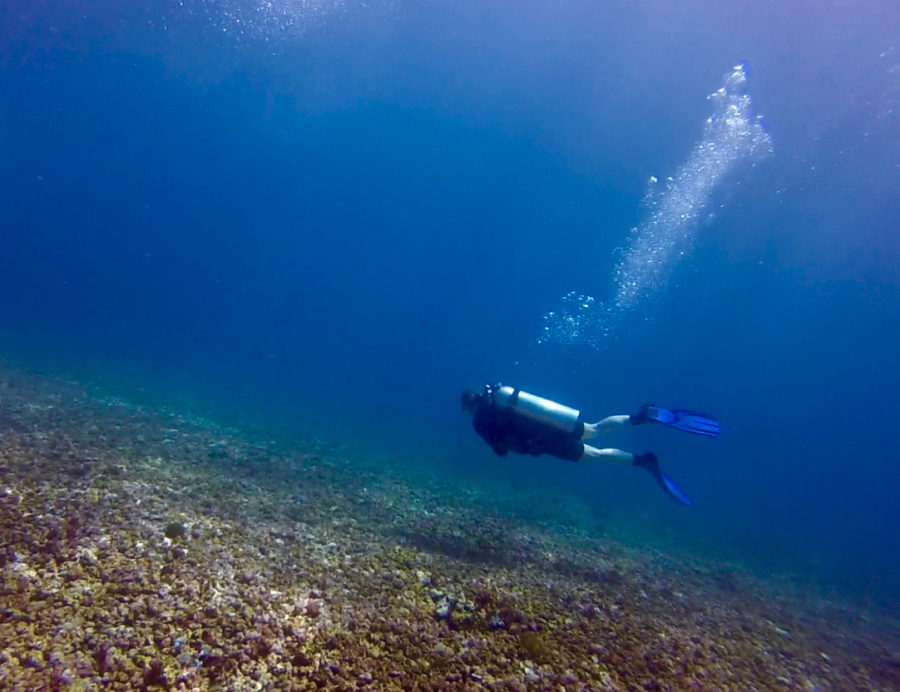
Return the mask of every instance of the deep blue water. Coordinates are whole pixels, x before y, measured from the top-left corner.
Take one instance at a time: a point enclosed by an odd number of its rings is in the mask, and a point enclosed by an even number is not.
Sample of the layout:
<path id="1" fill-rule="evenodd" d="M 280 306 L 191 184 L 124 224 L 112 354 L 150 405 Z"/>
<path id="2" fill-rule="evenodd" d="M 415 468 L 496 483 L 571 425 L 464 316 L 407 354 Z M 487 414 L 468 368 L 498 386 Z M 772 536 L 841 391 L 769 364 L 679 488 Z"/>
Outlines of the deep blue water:
<path id="1" fill-rule="evenodd" d="M 900 456 L 895 445 L 898 389 L 900 162 L 900 8 L 893 2 L 748 3 L 593 2 L 317 2 L 240 0 L 128 3 L 11 1 L 0 6 L 0 353 L 40 369 L 103 379 L 112 390 L 139 386 L 163 399 L 204 401 L 215 411 L 341 439 L 381 455 L 511 487 L 589 503 L 603 523 L 633 529 L 633 538 L 743 561 L 757 569 L 789 571 L 892 609 L 900 602 Z M 610 302 L 631 227 L 649 228 L 653 208 L 643 201 L 650 175 L 676 177 L 703 136 L 712 94 L 741 60 L 748 60 L 750 114 L 763 114 L 772 154 L 738 160 L 694 207 L 699 220 L 675 232 L 691 238 L 647 298 L 612 321 L 594 309 L 609 331 L 538 345 L 545 317 L 570 290 Z M 459 412 L 460 390 L 498 379 L 581 408 L 589 419 L 634 411 L 644 401 L 714 411 L 723 421 L 724 435 L 714 441 L 640 428 L 608 442 L 632 450 L 654 449 L 697 504 L 690 511 L 677 507 L 637 471 L 532 459 L 496 459 Z"/>

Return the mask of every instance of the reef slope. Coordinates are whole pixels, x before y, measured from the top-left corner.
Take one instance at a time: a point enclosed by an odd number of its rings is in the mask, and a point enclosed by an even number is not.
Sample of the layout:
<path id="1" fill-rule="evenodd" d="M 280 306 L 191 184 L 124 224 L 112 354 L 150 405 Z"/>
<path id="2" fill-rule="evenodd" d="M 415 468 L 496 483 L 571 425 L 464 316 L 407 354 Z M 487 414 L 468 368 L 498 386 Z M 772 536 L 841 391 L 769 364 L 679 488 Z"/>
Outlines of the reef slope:
<path id="1" fill-rule="evenodd" d="M 900 661 L 896 630 L 861 618 L 851 606 L 817 599 L 798 600 L 782 587 L 727 569 L 516 518 L 477 494 L 404 468 L 354 459 L 352 451 L 317 442 L 293 447 L 166 408 L 129 404 L 73 383 L 0 370 L 0 687 L 7 689 L 259 689 L 760 690 L 900 690 Z"/>

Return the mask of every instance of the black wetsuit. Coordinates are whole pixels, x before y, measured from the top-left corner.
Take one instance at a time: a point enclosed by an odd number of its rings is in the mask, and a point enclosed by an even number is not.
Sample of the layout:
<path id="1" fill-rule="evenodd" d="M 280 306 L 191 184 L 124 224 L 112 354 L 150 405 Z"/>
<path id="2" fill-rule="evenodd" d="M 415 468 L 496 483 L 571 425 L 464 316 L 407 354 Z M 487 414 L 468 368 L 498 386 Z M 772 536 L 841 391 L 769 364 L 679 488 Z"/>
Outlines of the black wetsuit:
<path id="1" fill-rule="evenodd" d="M 584 445 L 581 439 L 583 432 L 583 424 L 579 424 L 573 432 L 568 433 L 525 416 L 512 407 L 498 405 L 483 399 L 479 404 L 473 418 L 473 424 L 476 431 L 492 448 L 497 455 L 504 456 L 509 451 L 537 456 L 545 453 L 567 460 L 578 461 L 584 453 Z"/>

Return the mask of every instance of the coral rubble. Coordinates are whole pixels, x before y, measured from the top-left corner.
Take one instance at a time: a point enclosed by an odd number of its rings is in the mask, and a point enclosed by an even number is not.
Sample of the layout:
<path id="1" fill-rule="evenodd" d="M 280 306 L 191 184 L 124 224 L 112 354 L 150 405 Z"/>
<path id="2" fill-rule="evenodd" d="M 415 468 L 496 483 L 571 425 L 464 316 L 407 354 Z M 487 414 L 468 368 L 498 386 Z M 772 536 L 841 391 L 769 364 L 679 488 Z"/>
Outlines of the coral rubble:
<path id="1" fill-rule="evenodd" d="M 725 570 L 586 535 L 568 534 L 495 511 L 445 482 L 349 461 L 345 451 L 315 445 L 299 450 L 166 409 L 141 407 L 88 392 L 78 385 L 8 371 L 0 374 L 0 686 L 5 689 L 272 689 L 725 690 L 887 690 L 900 688 L 897 639 L 872 625 L 856 622 L 837 603 L 820 610 Z"/>

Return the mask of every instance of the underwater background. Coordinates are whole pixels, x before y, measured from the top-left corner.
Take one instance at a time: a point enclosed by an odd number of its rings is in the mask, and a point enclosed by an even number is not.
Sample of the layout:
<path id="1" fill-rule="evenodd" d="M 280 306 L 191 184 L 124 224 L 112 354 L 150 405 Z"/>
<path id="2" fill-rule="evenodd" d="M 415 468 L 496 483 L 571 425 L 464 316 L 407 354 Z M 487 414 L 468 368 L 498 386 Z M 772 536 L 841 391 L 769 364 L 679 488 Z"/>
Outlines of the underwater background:
<path id="1" fill-rule="evenodd" d="M 890 613 L 900 604 L 900 459 L 897 443 L 900 124 L 900 7 L 894 2 L 356 2 L 239 0 L 124 3 L 11 0 L 0 5 L 0 356 L 17 366 L 94 381 L 122 395 L 192 406 L 284 436 L 337 439 L 391 468 L 408 467 L 580 508 L 598 532 L 676 552 L 732 560 L 760 573 L 785 573 Z M 608 440 L 635 453 L 651 448 L 696 504 L 686 511 L 634 470 L 529 458 L 496 458 L 458 408 L 461 390 L 499 380 L 581 409 L 589 420 L 635 411 L 644 401 L 714 412 L 723 422 L 722 438 L 710 440 L 642 428 Z"/>

